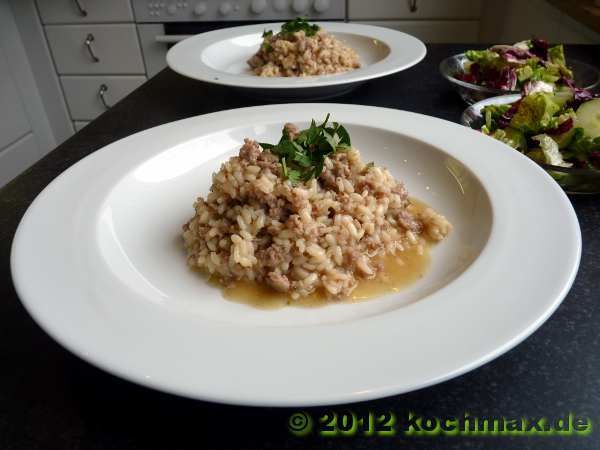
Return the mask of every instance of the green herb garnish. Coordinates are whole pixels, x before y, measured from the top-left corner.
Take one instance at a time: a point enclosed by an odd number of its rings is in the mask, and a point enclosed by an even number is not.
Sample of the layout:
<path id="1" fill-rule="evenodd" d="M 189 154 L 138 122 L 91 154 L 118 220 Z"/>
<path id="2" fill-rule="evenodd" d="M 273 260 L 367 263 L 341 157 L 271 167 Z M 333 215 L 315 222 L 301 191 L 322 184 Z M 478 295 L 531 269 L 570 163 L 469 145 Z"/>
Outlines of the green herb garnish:
<path id="1" fill-rule="evenodd" d="M 315 24 L 311 25 L 305 18 L 298 18 L 287 22 L 282 25 L 280 35 L 284 38 L 295 32 L 304 31 L 306 36 L 313 36 L 320 30 L 319 26 Z M 273 30 L 264 30 L 262 35 L 263 41 L 260 48 L 265 52 L 270 52 L 274 50 L 269 40 L 273 35 Z"/>
<path id="2" fill-rule="evenodd" d="M 273 31 L 271 30 L 264 30 L 262 35 L 263 41 L 261 45 L 261 50 L 262 50 L 267 53 L 273 51 L 273 48 L 269 41 L 269 40 L 273 35 Z"/>
<path id="3" fill-rule="evenodd" d="M 306 19 L 299 17 L 294 20 L 284 23 L 281 27 L 281 33 L 284 37 L 293 33 L 301 31 L 304 31 L 306 36 L 310 37 L 315 35 L 320 29 L 319 25 L 314 24 L 310 24 Z M 262 37 L 264 39 L 269 38 L 273 36 L 273 30 L 264 30 Z"/>
<path id="4" fill-rule="evenodd" d="M 325 157 L 336 152 L 349 150 L 351 144 L 350 137 L 346 129 L 337 122 L 332 122 L 331 126 L 327 126 L 330 115 L 328 113 L 323 123 L 318 126 L 313 118 L 309 128 L 299 132 L 294 139 L 290 139 L 288 132 L 284 127 L 282 131 L 282 136 L 278 144 L 260 143 L 263 149 L 268 150 L 279 157 L 282 168 L 283 177 L 289 180 L 294 185 L 301 181 L 307 181 L 313 178 L 318 178 L 323 170 Z"/>
<path id="5" fill-rule="evenodd" d="M 320 29 L 319 25 L 313 24 L 312 25 L 304 18 L 299 17 L 294 20 L 284 23 L 281 28 L 282 33 L 290 34 L 295 32 L 304 31 L 306 36 L 312 36 L 316 34 Z"/>

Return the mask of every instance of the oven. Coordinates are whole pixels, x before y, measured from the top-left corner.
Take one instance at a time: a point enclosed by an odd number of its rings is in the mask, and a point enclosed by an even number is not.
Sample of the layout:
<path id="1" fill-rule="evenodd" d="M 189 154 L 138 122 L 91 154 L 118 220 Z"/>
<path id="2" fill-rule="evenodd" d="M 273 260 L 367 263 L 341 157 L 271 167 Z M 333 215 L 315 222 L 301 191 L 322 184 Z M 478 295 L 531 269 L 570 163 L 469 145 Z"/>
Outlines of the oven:
<path id="1" fill-rule="evenodd" d="M 178 41 L 195 34 L 238 25 L 245 25 L 258 23 L 286 21 L 299 17 L 322 21 L 343 21 L 347 19 L 346 0 L 132 0 L 141 49 L 148 77 L 153 76 L 166 66 L 165 56 L 168 48 Z"/>

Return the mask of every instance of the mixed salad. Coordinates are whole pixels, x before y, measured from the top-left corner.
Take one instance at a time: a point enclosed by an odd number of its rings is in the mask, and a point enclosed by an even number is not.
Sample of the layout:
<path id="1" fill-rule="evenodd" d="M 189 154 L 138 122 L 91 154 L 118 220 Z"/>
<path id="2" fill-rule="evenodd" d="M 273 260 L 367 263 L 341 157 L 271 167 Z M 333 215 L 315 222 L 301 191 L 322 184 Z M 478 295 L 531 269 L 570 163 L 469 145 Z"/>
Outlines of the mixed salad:
<path id="1" fill-rule="evenodd" d="M 599 94 L 593 94 L 587 90 L 574 87 L 571 80 L 564 79 L 565 85 L 555 90 L 548 84 L 542 81 L 529 84 L 521 99 L 511 104 L 485 106 L 482 111 L 485 122 L 480 131 L 505 143 L 538 162 L 560 167 L 590 168 L 600 170 L 600 101 Z M 559 181 L 564 174 L 555 172 L 551 174 Z"/>
<path id="2" fill-rule="evenodd" d="M 467 59 L 462 72 L 455 74 L 455 78 L 470 83 L 502 90 L 520 90 L 526 83 L 534 81 L 542 81 L 554 86 L 564 80 L 573 80 L 573 74 L 566 64 L 563 46 L 559 45 L 550 46 L 547 41 L 540 39 L 531 39 L 511 45 L 496 45 L 484 50 L 470 50 L 465 53 Z"/>

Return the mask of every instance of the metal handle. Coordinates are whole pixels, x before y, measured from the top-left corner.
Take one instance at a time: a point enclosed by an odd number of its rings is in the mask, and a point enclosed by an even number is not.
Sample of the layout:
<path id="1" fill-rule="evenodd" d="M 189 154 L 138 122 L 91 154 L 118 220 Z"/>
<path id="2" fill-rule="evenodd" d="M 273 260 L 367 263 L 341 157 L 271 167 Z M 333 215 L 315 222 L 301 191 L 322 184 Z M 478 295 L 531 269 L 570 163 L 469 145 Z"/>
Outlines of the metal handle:
<path id="1" fill-rule="evenodd" d="M 154 40 L 158 43 L 176 43 L 193 36 L 194 35 L 188 34 L 185 34 L 181 35 L 156 35 Z"/>
<path id="2" fill-rule="evenodd" d="M 111 106 L 107 103 L 105 95 L 108 90 L 108 86 L 105 84 L 101 84 L 99 90 L 99 96 L 101 101 L 105 108 L 105 109 L 109 109 Z"/>
<path id="3" fill-rule="evenodd" d="M 91 57 L 94 62 L 100 62 L 99 58 L 95 55 L 93 49 L 91 45 L 95 38 L 94 37 L 91 33 L 87 35 L 85 42 L 85 44 Z"/>
<path id="4" fill-rule="evenodd" d="M 88 15 L 87 11 L 83 5 L 81 4 L 80 0 L 74 0 L 75 3 L 81 15 L 85 17 L 86 16 Z"/>
<path id="5" fill-rule="evenodd" d="M 409 0 L 409 9 L 411 13 L 413 13 L 417 11 L 418 7 L 417 2 L 419 0 Z"/>

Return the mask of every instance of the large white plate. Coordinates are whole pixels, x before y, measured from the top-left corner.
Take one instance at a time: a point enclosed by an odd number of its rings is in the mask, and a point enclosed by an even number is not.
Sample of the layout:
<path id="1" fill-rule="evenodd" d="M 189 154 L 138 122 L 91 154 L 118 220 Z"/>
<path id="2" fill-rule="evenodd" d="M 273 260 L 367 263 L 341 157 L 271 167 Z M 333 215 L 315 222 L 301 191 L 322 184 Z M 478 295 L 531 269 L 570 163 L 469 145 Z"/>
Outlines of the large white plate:
<path id="1" fill-rule="evenodd" d="M 200 116 L 150 129 L 116 142 L 80 161 L 52 182 L 34 202 L 20 223 L 13 245 L 12 272 L 17 292 L 31 315 L 57 341 L 82 358 L 119 376 L 154 388 L 199 399 L 254 405 L 313 405 L 364 400 L 405 392 L 445 380 L 477 367 L 513 347 L 543 323 L 566 295 L 577 271 L 581 248 L 580 228 L 570 202 L 553 180 L 533 162 L 482 134 L 453 123 L 413 113 L 373 107 L 333 104 L 295 104 L 246 108 Z M 277 139 L 284 120 L 305 125 L 328 112 L 347 127 L 364 158 L 385 165 L 408 186 L 410 193 L 443 212 L 455 226 L 451 236 L 433 249 L 432 267 L 424 278 L 405 291 L 361 304 L 338 304 L 314 309 L 294 308 L 266 311 L 222 299 L 221 292 L 187 269 L 180 236 L 181 225 L 192 215 L 195 196 L 207 194 L 211 175 L 227 157 L 236 153 L 246 135 L 266 142 Z"/>
<path id="2" fill-rule="evenodd" d="M 380 77 L 406 69 L 416 64 L 426 56 L 426 47 L 420 40 L 405 33 L 385 28 L 367 25 L 331 22 L 316 23 L 356 50 L 360 58 L 361 68 L 339 74 L 305 77 L 260 77 L 253 74 L 246 62 L 258 49 L 262 40 L 262 34 L 265 29 L 279 30 L 283 23 L 269 23 L 228 28 L 199 34 L 180 42 L 170 49 L 167 55 L 167 63 L 171 69 L 185 76 L 207 82 L 252 90 L 253 93 L 273 98 L 287 96 L 304 97 L 329 96 L 343 93 L 367 80 Z"/>

